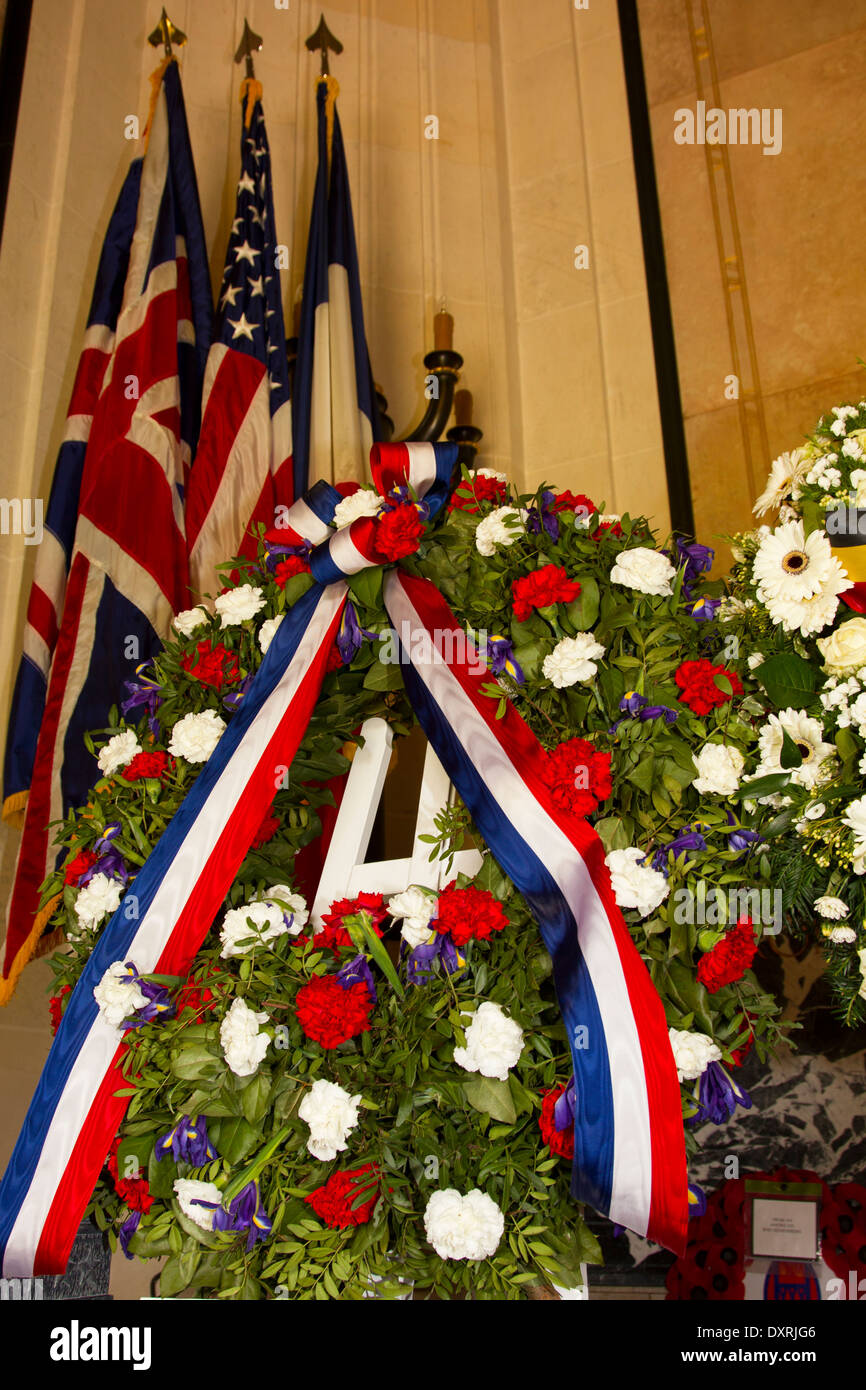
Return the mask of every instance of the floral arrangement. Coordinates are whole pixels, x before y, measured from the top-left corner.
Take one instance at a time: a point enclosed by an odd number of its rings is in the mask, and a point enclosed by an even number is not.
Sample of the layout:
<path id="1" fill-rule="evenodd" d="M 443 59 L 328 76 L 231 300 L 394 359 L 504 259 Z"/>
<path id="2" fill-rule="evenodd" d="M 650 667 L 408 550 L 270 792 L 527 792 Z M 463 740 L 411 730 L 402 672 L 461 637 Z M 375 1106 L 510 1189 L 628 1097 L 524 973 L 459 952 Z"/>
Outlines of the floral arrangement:
<path id="1" fill-rule="evenodd" d="M 124 1039 L 128 1110 L 92 1202 L 93 1215 L 130 1256 L 166 1257 L 160 1291 L 226 1298 L 443 1297 L 520 1298 L 531 1283 L 574 1287 L 599 1248 L 569 1194 L 574 1082 L 547 954 L 526 904 L 475 833 L 483 864 L 472 880 L 458 874 L 438 894 L 415 884 L 388 900 L 375 893 L 334 903 L 314 931 L 295 857 L 318 836 L 328 780 L 348 769 L 345 750 L 367 716 L 381 715 L 402 735 L 412 722 L 381 599 L 382 570 L 356 575 L 317 709 L 294 764 L 279 773 L 272 805 L 187 979 L 140 976 L 134 961 L 115 961 L 94 992 L 101 1011 Z M 749 1048 L 763 1057 L 778 1036 L 777 1007 L 750 970 L 763 936 L 782 925 L 763 908 L 770 877 L 769 832 L 778 810 L 766 806 L 768 696 L 746 642 L 731 644 L 720 621 L 721 586 L 707 582 L 712 551 L 674 539 L 660 546 L 645 519 L 608 515 L 586 496 L 548 489 L 516 498 L 498 473 L 465 471 L 439 524 L 425 532 L 411 503 L 387 508 L 369 487 L 344 497 L 334 524 L 371 515 L 382 552 L 436 582 L 490 671 L 489 695 L 512 700 L 545 747 L 542 775 L 562 811 L 591 820 L 604 844 L 614 893 L 664 1004 L 679 1075 L 688 1148 L 698 1120 L 721 1122 L 749 1099 L 733 1077 Z M 256 561 L 232 561 L 222 593 L 175 618 L 173 638 L 90 745 L 101 774 L 88 805 L 63 826 L 66 857 L 45 892 L 63 894 L 55 917 L 68 941 L 54 959 L 56 1022 L 102 928 L 122 901 L 133 906 L 136 875 L 233 717 L 284 614 L 312 584 L 305 547 L 287 545 L 278 525 L 263 538 Z M 474 828 L 461 804 L 440 812 L 430 854 L 448 860 Z"/>
<path id="2" fill-rule="evenodd" d="M 806 940 L 817 938 L 826 950 L 827 972 L 842 1021 L 853 1026 L 866 1020 L 866 735 L 866 623 L 863 584 L 853 580 L 866 535 L 858 510 L 866 506 L 866 400 L 833 408 L 802 447 L 781 455 L 772 465 L 766 489 L 754 506 L 758 518 L 777 510 L 778 523 L 735 537 L 731 595 L 720 615 L 735 643 L 749 650 L 747 661 L 769 701 L 769 712 L 759 734 L 762 773 L 776 779 L 771 793 L 759 801 L 776 809 L 768 846 L 772 877 L 782 895 L 784 913 L 792 930 Z"/>

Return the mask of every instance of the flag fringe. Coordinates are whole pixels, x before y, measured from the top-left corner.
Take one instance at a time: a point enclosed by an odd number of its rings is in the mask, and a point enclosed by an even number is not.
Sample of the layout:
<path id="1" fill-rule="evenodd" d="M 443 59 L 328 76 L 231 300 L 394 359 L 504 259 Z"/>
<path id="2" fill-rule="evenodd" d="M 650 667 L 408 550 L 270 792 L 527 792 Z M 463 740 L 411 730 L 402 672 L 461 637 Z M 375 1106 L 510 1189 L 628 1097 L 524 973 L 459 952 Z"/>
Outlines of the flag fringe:
<path id="1" fill-rule="evenodd" d="M 63 935 L 60 929 L 52 933 L 45 945 L 41 947 L 41 938 L 44 927 L 50 919 L 56 906 L 62 899 L 62 893 L 58 893 L 51 898 L 37 914 L 32 928 L 28 936 L 19 949 L 11 964 L 8 976 L 0 977 L 0 1008 L 8 1004 L 16 988 L 18 980 L 25 967 L 31 960 L 53 949 Z"/>
<path id="2" fill-rule="evenodd" d="M 174 55 L 168 55 L 163 59 L 155 70 L 150 75 L 151 92 L 146 122 L 142 136 L 144 150 L 147 150 L 152 123 L 159 94 L 164 76 L 169 64 L 177 61 Z"/>
<path id="3" fill-rule="evenodd" d="M 17 829 L 23 829 L 26 809 L 29 795 L 29 789 L 25 788 L 6 797 L 2 807 L 2 821 L 7 824 Z"/>
<path id="4" fill-rule="evenodd" d="M 240 92 L 240 101 L 244 111 L 244 128 L 249 129 L 253 113 L 256 103 L 262 99 L 263 89 L 261 82 L 252 77 L 245 77 L 242 82 Z"/>

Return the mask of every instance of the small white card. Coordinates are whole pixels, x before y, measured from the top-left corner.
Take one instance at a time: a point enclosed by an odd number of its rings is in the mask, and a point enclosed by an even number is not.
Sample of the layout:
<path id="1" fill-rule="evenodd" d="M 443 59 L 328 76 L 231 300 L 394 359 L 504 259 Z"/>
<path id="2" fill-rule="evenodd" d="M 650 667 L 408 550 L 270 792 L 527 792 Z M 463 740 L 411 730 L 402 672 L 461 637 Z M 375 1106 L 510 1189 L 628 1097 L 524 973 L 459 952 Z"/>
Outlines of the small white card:
<path id="1" fill-rule="evenodd" d="M 752 1199 L 752 1219 L 751 1223 L 752 1253 L 756 1256 L 800 1260 L 814 1259 L 818 1253 L 818 1204 L 812 1200 L 786 1200 L 772 1197 L 756 1196 Z"/>

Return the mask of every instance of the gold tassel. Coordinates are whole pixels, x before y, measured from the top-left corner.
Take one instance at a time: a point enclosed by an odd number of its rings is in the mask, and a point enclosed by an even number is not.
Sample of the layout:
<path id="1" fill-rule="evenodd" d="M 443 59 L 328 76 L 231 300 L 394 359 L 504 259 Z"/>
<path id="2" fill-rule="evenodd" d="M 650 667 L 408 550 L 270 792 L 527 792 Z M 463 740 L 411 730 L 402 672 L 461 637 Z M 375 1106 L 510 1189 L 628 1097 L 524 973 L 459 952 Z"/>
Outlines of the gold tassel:
<path id="1" fill-rule="evenodd" d="M 324 83 L 327 89 L 326 104 L 326 141 L 328 168 L 330 174 L 334 121 L 335 104 L 339 91 L 339 85 L 335 77 L 331 73 L 317 77 L 317 83 Z"/>
<path id="2" fill-rule="evenodd" d="M 43 930 L 53 913 L 58 903 L 62 901 L 62 892 L 52 897 L 38 913 L 31 931 L 14 958 L 8 978 L 0 978 L 0 1006 L 7 1005 L 14 992 L 19 978 L 29 961 L 53 947 L 48 945 L 40 951 L 40 940 Z M 63 936 L 62 931 L 51 933 L 52 940 L 57 936 L 59 943 Z"/>
<path id="3" fill-rule="evenodd" d="M 146 123 L 143 134 L 143 143 L 145 151 L 147 149 L 152 122 L 163 78 L 169 64 L 178 60 L 172 55 L 167 55 L 150 75 L 151 93 Z"/>
<path id="4" fill-rule="evenodd" d="M 262 83 L 253 77 L 246 77 L 242 82 L 240 92 L 240 101 L 242 105 L 246 102 L 244 109 L 244 128 L 249 129 L 254 108 L 257 101 L 261 100 L 263 92 Z"/>
<path id="5" fill-rule="evenodd" d="M 29 789 L 24 789 L 5 798 L 2 809 L 2 821 L 17 829 L 23 829 L 29 794 Z"/>

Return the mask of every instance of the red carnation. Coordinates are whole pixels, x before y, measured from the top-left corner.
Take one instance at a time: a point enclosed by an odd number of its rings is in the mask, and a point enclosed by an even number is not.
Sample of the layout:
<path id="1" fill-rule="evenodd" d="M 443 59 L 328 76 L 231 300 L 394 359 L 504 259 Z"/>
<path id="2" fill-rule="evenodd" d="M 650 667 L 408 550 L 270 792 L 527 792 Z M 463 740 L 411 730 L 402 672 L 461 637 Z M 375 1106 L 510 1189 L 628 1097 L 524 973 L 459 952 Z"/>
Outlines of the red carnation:
<path id="1" fill-rule="evenodd" d="M 305 1201 L 312 1206 L 317 1215 L 331 1228 L 340 1229 L 363 1224 L 369 1221 L 378 1197 L 378 1171 L 374 1165 L 367 1164 L 356 1170 L 346 1170 L 332 1173 L 325 1184 L 306 1196 Z M 354 1207 L 353 1204 L 361 1194 L 368 1191 L 372 1194 L 368 1198 Z M 361 1181 L 370 1174 L 368 1182 Z"/>
<path id="2" fill-rule="evenodd" d="M 381 894 L 361 892 L 356 898 L 339 900 L 332 903 L 328 912 L 322 915 L 323 928 L 311 938 L 306 938 L 307 944 L 314 945 L 317 949 L 331 948 L 336 956 L 341 949 L 356 949 L 348 930 L 343 926 L 345 918 L 364 912 L 368 923 L 378 935 L 382 935 L 380 925 L 387 915 Z"/>
<path id="3" fill-rule="evenodd" d="M 196 680 L 220 690 L 225 682 L 231 683 L 239 677 L 239 670 L 236 656 L 221 643 L 212 646 L 210 639 L 204 639 L 197 644 L 195 656 L 188 654 L 182 660 L 183 668 Z"/>
<path id="4" fill-rule="evenodd" d="M 753 924 L 749 917 L 739 919 L 734 928 L 729 928 L 722 939 L 700 958 L 697 970 L 697 980 L 711 993 L 715 993 L 724 986 L 739 980 L 751 965 L 757 949 Z"/>
<path id="5" fill-rule="evenodd" d="M 560 602 L 571 602 L 580 594 L 581 588 L 579 582 L 568 579 L 565 569 L 549 564 L 511 582 L 515 618 L 522 623 L 529 617 L 534 609 L 544 608 Z"/>
<path id="6" fill-rule="evenodd" d="M 64 883 L 68 885 L 77 885 L 83 874 L 97 862 L 98 855 L 89 850 L 83 850 L 65 866 Z"/>
<path id="7" fill-rule="evenodd" d="M 57 994 L 49 998 L 49 1008 L 52 1024 L 52 1034 L 56 1035 L 58 1029 L 62 1018 L 63 1010 L 63 1000 L 71 991 L 71 986 L 67 984 L 61 987 Z"/>
<path id="8" fill-rule="evenodd" d="M 440 935 L 449 932 L 457 948 L 464 946 L 472 939 L 487 940 L 493 931 L 501 931 L 509 922 L 500 903 L 490 891 L 474 887 L 456 888 L 454 880 L 441 891 L 438 901 L 437 916 L 430 924 Z"/>
<path id="9" fill-rule="evenodd" d="M 311 572 L 309 565 L 301 556 L 290 555 L 285 557 L 276 565 L 273 576 L 278 586 L 282 588 L 288 580 L 299 574 Z"/>
<path id="10" fill-rule="evenodd" d="M 117 1158 L 120 1141 L 119 1134 L 112 1143 L 106 1161 L 106 1166 L 113 1180 L 116 1192 L 130 1209 L 147 1213 L 150 1209 L 154 1200 L 150 1193 L 147 1180 L 142 1177 L 120 1177 Z"/>
<path id="11" fill-rule="evenodd" d="M 170 761 L 168 754 L 163 751 L 156 751 L 152 752 L 142 751 L 134 756 L 123 770 L 122 775 L 125 780 L 131 782 L 147 778 L 161 778 L 168 768 Z"/>
<path id="12" fill-rule="evenodd" d="M 716 675 L 724 675 L 730 682 L 734 696 L 743 695 L 743 687 L 737 674 L 726 667 L 714 664 L 705 658 L 682 662 L 675 674 L 675 681 L 683 692 L 678 699 L 698 715 L 706 715 L 714 708 L 722 706 L 733 697 L 719 687 L 714 680 Z"/>
<path id="13" fill-rule="evenodd" d="M 617 521 L 612 522 L 602 522 L 592 534 L 592 540 L 598 541 L 603 535 L 609 532 L 615 537 L 620 538 L 624 535 L 621 524 Z"/>
<path id="14" fill-rule="evenodd" d="M 367 985 L 361 981 L 344 989 L 336 975 L 314 977 L 298 991 L 296 999 L 296 1014 L 306 1036 L 327 1049 L 332 1049 L 347 1040 L 369 1030 L 372 1001 Z"/>
<path id="15" fill-rule="evenodd" d="M 326 665 L 326 673 L 330 673 L 343 668 L 343 664 L 342 656 L 335 642 L 329 652 Z"/>
<path id="16" fill-rule="evenodd" d="M 572 1124 L 559 1131 L 555 1126 L 554 1111 L 557 1102 L 566 1090 L 566 1085 L 562 1084 L 544 1094 L 542 1109 L 539 1119 L 539 1126 L 544 1140 L 552 1154 L 572 1160 L 574 1153 L 574 1132 Z"/>
<path id="17" fill-rule="evenodd" d="M 557 494 L 552 504 L 552 511 L 557 512 L 569 510 L 588 518 L 597 512 L 596 504 L 585 494 L 575 494 L 569 490 L 565 490 Z"/>
<path id="18" fill-rule="evenodd" d="M 475 473 L 471 480 L 463 480 L 454 491 L 449 501 L 448 511 L 460 510 L 475 514 L 480 510 L 478 503 L 485 502 L 498 506 L 504 503 L 506 496 L 506 483 L 500 479 Z"/>
<path id="19" fill-rule="evenodd" d="M 251 849 L 257 849 L 269 842 L 281 827 L 281 820 L 269 810 L 265 815 L 255 834 L 251 845 Z"/>
<path id="20" fill-rule="evenodd" d="M 378 553 L 386 560 L 396 560 L 417 550 L 424 529 L 424 525 L 416 507 L 411 503 L 404 503 L 384 513 L 377 520 L 375 526 L 375 542 Z"/>
<path id="21" fill-rule="evenodd" d="M 596 750 L 588 741 L 580 738 L 572 738 L 547 752 L 540 770 L 542 779 L 550 790 L 553 802 L 559 809 L 577 816 L 585 816 L 596 810 L 599 803 L 611 795 L 612 787 L 610 762 L 610 754 Z"/>

